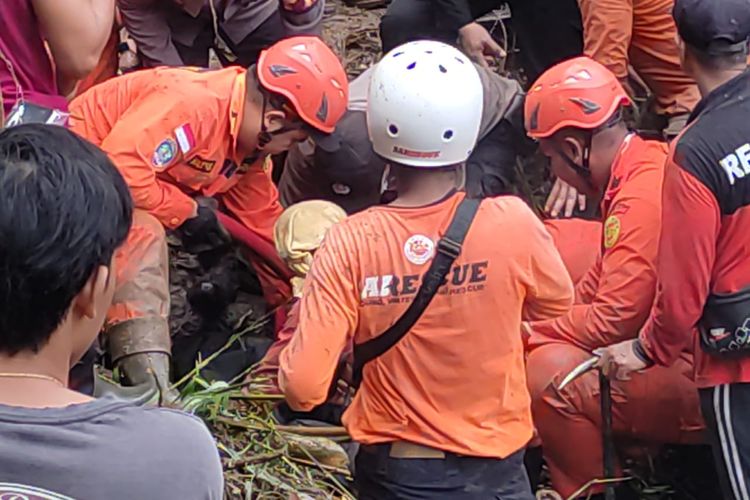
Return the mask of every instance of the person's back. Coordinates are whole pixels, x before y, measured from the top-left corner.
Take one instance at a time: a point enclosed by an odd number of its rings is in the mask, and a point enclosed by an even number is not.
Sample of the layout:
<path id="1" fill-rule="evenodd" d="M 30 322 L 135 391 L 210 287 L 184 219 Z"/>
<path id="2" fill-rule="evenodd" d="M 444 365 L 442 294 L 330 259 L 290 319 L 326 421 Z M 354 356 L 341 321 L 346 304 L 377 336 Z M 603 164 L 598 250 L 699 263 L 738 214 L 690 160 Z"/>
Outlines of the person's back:
<path id="1" fill-rule="evenodd" d="M 0 449 L 0 494 L 49 498 L 101 499 L 146 498 L 217 499 L 222 497 L 221 465 L 215 445 L 205 426 L 196 418 L 171 410 L 139 407 L 134 403 L 107 397 L 96 400 L 67 388 L 70 367 L 88 350 L 101 329 L 115 290 L 114 253 L 125 239 L 132 222 L 132 201 L 124 180 L 103 152 L 61 126 L 23 125 L 0 132 L 0 275 Z"/>
<path id="2" fill-rule="evenodd" d="M 520 330 L 522 318 L 549 318 L 566 312 L 572 301 L 572 284 L 548 233 L 521 200 L 510 197 L 476 200 L 455 191 L 463 186 L 466 162 L 476 144 L 482 115 L 482 83 L 476 69 L 460 51 L 438 42 L 421 41 L 404 45 L 387 54 L 374 69 L 368 97 L 367 126 L 375 153 L 387 161 L 397 195 L 390 205 L 370 208 L 331 228 L 317 252 L 301 298 L 299 325 L 288 347 L 281 353 L 279 383 L 292 410 L 308 411 L 325 400 L 342 350 L 354 343 L 354 379 L 363 381 L 342 422 L 360 446 L 356 469 L 360 499 L 413 498 L 449 499 L 532 498 L 523 464 L 523 448 L 533 435 Z"/>
<path id="3" fill-rule="evenodd" d="M 219 500 L 222 491 L 221 469 L 213 440 L 203 423 L 198 419 L 181 412 L 160 408 L 145 408 L 110 396 L 89 402 L 60 408 L 22 408 L 0 404 L 0 449 L 5 450 L 0 456 L 0 495 L 37 493 L 39 488 L 50 495 L 45 498 L 105 499 L 162 499 L 166 498 Z"/>
<path id="4" fill-rule="evenodd" d="M 523 348 L 519 330 L 520 320 L 553 316 L 565 312 L 568 281 L 560 259 L 544 226 L 519 198 L 507 196 L 483 201 L 445 284 L 403 341 L 369 364 L 360 390 L 343 420 L 358 442 L 375 443 L 393 437 L 467 455 L 504 456 L 522 447 L 531 438 L 532 428 L 522 355 Z M 313 271 L 325 285 L 327 273 L 336 273 L 336 279 L 357 291 L 360 299 L 339 302 L 357 323 L 353 339 L 357 345 L 381 334 L 399 317 L 414 298 L 439 241 L 464 195 L 456 193 L 437 203 L 423 207 L 380 206 L 355 215 L 331 229 L 324 244 L 340 253 L 336 260 L 316 262 Z M 314 326 L 322 332 L 331 326 L 325 316 Z M 535 300 L 548 300 L 554 297 L 560 300 L 535 309 Z M 559 264 L 560 276 L 545 275 L 545 271 Z"/>
<path id="5" fill-rule="evenodd" d="M 220 118 L 220 103 L 229 101 L 238 76 L 244 72 L 235 67 L 217 70 L 198 70 L 194 68 L 161 68 L 147 69 L 114 78 L 92 88 L 70 102 L 70 125 L 73 130 L 95 144 L 100 146 L 120 120 L 127 118 L 129 113 L 144 113 L 143 123 L 144 129 L 148 125 L 147 120 L 167 111 L 185 118 L 192 117 L 210 127 L 216 127 Z"/>

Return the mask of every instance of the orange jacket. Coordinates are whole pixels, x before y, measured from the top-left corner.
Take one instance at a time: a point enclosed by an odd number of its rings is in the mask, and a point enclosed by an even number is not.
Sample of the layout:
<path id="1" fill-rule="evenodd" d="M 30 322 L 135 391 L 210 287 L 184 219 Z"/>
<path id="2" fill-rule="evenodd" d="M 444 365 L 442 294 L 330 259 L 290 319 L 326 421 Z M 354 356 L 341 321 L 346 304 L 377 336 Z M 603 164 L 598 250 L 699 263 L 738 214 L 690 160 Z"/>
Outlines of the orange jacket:
<path id="1" fill-rule="evenodd" d="M 177 227 L 193 214 L 196 205 L 191 196 L 198 194 L 209 196 L 220 194 L 224 205 L 240 222 L 272 241 L 273 224 L 281 211 L 277 193 L 264 162 L 246 163 L 237 148 L 237 138 L 245 102 L 246 69 L 234 67 L 215 71 L 200 70 L 193 68 L 160 68 L 140 71 L 108 81 L 91 89 L 70 104 L 72 129 L 106 151 L 127 181 L 137 207 L 150 213 L 169 229 Z"/>
<path id="2" fill-rule="evenodd" d="M 647 141 L 635 135 L 630 135 L 623 144 L 613 164 L 610 181 L 602 202 L 602 212 L 604 220 L 601 255 L 576 288 L 576 303 L 568 313 L 554 320 L 530 323 L 529 349 L 554 339 L 567 341 L 583 349 L 590 350 L 627 339 L 635 338 L 648 316 L 655 295 L 656 281 L 656 259 L 661 220 L 661 189 L 667 150 L 666 144 L 656 141 Z"/>
<path id="3" fill-rule="evenodd" d="M 447 281 L 417 323 L 395 347 L 365 366 L 362 385 L 344 416 L 344 424 L 355 441 L 369 444 L 403 440 L 470 456 L 505 457 L 526 445 L 533 433 L 526 383 L 522 343 L 518 333 L 522 319 L 542 319 L 565 313 L 572 301 L 573 288 L 560 257 L 543 225 L 520 199 L 505 196 L 484 200 Z M 324 401 L 341 353 L 353 341 L 358 344 L 383 333 L 405 310 L 420 285 L 420 275 L 426 272 L 440 234 L 444 233 L 463 194 L 455 194 L 440 202 L 420 208 L 374 207 L 353 216 L 331 228 L 316 255 L 301 298 L 299 327 L 281 356 L 279 382 L 291 407 L 305 411 Z"/>

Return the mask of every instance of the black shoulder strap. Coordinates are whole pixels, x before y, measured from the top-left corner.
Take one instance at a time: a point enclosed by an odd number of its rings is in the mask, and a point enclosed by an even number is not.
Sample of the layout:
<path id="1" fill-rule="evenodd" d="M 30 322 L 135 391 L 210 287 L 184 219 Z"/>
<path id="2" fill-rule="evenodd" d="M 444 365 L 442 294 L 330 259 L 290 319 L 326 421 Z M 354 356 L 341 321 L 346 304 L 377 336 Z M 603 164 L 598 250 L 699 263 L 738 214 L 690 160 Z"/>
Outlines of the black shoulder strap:
<path id="1" fill-rule="evenodd" d="M 370 340 L 354 346 L 353 385 L 358 388 L 362 378 L 362 370 L 367 363 L 385 353 L 401 340 L 419 319 L 434 297 L 455 260 L 460 254 L 464 240 L 482 200 L 464 198 L 457 208 L 450 224 L 445 234 L 439 241 L 437 245 L 437 251 L 412 302 L 401 317 L 387 330 L 382 334 Z"/>

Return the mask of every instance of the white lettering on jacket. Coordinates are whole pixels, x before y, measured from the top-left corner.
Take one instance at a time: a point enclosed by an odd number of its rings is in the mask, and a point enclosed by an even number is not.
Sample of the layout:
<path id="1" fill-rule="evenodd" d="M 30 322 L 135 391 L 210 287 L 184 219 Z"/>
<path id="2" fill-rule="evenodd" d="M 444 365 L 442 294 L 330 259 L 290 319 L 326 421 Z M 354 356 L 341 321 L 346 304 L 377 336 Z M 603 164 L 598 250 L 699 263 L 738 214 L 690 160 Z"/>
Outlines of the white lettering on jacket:
<path id="1" fill-rule="evenodd" d="M 746 143 L 738 148 L 732 153 L 729 154 L 719 161 L 726 174 L 731 185 L 734 185 L 736 179 L 741 179 L 746 175 L 750 174 L 750 143 Z"/>

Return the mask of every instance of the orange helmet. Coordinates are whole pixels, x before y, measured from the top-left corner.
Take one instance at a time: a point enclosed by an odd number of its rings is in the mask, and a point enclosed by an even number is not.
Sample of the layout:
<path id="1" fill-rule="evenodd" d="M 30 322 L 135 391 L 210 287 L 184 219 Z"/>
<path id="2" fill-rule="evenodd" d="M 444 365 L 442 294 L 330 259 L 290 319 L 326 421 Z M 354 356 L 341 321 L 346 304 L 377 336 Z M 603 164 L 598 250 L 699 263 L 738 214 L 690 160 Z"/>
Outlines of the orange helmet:
<path id="1" fill-rule="evenodd" d="M 584 129 L 595 129 L 607 122 L 621 104 L 630 104 L 631 100 L 613 73 L 599 63 L 588 57 L 578 57 L 560 63 L 545 71 L 531 87 L 527 94 L 525 104 L 525 127 L 529 136 L 536 139 L 549 137 L 561 129 L 568 127 Z"/>
<path id="2" fill-rule="evenodd" d="M 348 100 L 348 81 L 343 67 L 338 58 L 320 38 L 308 36 L 300 36 L 282 40 L 261 52 L 257 65 L 258 77 L 261 84 L 266 90 L 282 95 L 288 100 L 302 120 L 314 128 L 326 133 L 332 133 L 336 124 L 346 111 Z"/>

